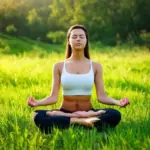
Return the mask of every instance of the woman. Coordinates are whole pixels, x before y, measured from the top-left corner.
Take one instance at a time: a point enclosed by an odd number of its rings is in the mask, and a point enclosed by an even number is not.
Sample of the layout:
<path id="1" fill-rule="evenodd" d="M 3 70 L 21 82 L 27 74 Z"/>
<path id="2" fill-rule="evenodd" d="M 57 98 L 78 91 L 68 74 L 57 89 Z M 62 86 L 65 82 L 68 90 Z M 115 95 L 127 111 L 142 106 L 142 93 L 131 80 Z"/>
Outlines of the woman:
<path id="1" fill-rule="evenodd" d="M 105 93 L 104 88 L 102 76 L 102 67 L 100 63 L 94 62 L 90 60 L 89 52 L 88 35 L 87 31 L 84 26 L 80 25 L 73 25 L 68 31 L 67 35 L 66 54 L 66 60 L 61 62 L 57 62 L 54 66 L 53 71 L 53 77 L 52 90 L 50 95 L 42 100 L 38 101 L 31 97 L 29 97 L 28 101 L 28 105 L 33 107 L 40 106 L 55 104 L 57 101 L 60 87 L 60 83 L 62 85 L 63 93 L 63 100 L 60 109 L 48 111 L 49 110 L 36 110 L 36 113 L 34 115 L 34 119 L 35 123 L 43 132 L 47 133 L 51 132 L 53 126 L 64 129 L 65 128 L 69 128 L 70 124 L 79 124 L 85 126 L 91 127 L 95 126 L 98 130 L 102 130 L 106 126 L 114 127 L 120 122 L 121 116 L 120 112 L 114 109 L 99 109 L 97 110 L 93 108 L 90 99 L 91 97 L 93 84 L 95 84 L 98 101 L 104 104 L 113 105 L 117 105 L 123 107 L 128 106 L 129 102 L 127 98 L 125 98 L 119 101 L 108 97 Z"/>

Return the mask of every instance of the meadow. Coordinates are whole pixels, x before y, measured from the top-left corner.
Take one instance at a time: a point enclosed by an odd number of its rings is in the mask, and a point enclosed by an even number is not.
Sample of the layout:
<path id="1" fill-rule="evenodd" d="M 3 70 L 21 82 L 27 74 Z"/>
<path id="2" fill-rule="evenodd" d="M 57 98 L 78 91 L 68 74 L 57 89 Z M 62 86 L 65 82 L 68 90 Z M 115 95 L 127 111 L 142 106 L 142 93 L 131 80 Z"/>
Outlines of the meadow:
<path id="1" fill-rule="evenodd" d="M 146 47 L 135 46 L 131 47 L 126 45 L 114 47 L 102 46 L 98 43 L 97 44 L 91 43 L 90 49 L 91 60 L 101 63 L 103 67 L 103 78 L 105 86 L 105 90 L 108 96 L 119 100 L 125 97 L 128 97 L 130 101 L 130 105 L 125 108 L 114 106 L 99 104 L 96 95 L 95 88 L 93 89 L 92 98 L 92 103 L 95 108 L 114 108 L 120 111 L 122 115 L 122 119 L 119 125 L 115 129 L 111 129 L 101 132 L 97 132 L 95 128 L 88 130 L 81 127 L 78 128 L 72 127 L 66 130 L 54 129 L 53 133 L 48 135 L 42 134 L 35 125 L 32 119 L 33 111 L 37 109 L 50 109 L 59 108 L 62 101 L 62 90 L 60 89 L 58 102 L 54 105 L 35 108 L 27 107 L 27 97 L 32 96 L 39 100 L 49 95 L 51 90 L 52 76 L 52 69 L 54 64 L 65 59 L 64 55 L 65 47 L 64 45 L 52 45 L 43 43 L 38 41 L 34 41 L 24 38 L 16 38 L 0 34 L 0 149 L 9 150 L 26 150 L 30 149 L 37 150 L 54 150 L 100 150 L 146 150 L 150 149 L 150 77 L 150 53 Z"/>

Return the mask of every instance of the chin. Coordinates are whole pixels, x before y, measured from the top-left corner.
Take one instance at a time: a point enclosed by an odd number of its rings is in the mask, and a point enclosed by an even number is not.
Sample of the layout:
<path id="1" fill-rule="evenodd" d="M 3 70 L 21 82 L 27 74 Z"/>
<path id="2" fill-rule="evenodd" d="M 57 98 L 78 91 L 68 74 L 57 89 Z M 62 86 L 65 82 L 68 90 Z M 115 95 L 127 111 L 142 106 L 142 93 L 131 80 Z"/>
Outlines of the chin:
<path id="1" fill-rule="evenodd" d="M 85 48 L 83 47 L 75 47 L 76 50 L 83 50 Z"/>

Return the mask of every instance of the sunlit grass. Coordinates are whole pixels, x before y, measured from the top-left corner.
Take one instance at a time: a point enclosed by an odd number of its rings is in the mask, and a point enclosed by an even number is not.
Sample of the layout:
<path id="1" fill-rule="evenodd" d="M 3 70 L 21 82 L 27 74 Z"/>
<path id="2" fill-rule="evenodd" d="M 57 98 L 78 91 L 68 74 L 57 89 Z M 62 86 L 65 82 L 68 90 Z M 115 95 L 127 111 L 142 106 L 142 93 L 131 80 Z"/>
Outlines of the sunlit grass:
<path id="1" fill-rule="evenodd" d="M 129 97 L 131 104 L 126 108 L 122 108 L 115 106 L 109 106 L 98 103 L 94 87 L 92 97 L 92 103 L 95 108 L 100 108 L 109 107 L 114 108 L 120 111 L 122 115 L 122 119 L 119 125 L 115 129 L 100 133 L 95 130 L 86 130 L 82 128 L 74 128 L 72 127 L 67 130 L 62 131 L 57 129 L 50 135 L 45 135 L 41 133 L 32 121 L 32 114 L 35 109 L 48 109 L 59 108 L 62 98 L 62 94 L 60 89 L 58 101 L 56 105 L 34 108 L 27 107 L 27 100 L 28 96 L 33 96 L 37 99 L 41 99 L 48 95 L 49 95 L 51 89 L 52 75 L 52 67 L 56 62 L 64 60 L 64 53 L 51 52 L 51 49 L 45 53 L 42 52 L 42 58 L 38 51 L 26 51 L 22 54 L 1 53 L 0 60 L 0 115 L 1 119 L 0 124 L 0 148 L 3 149 L 51 149 L 80 150 L 96 149 L 111 150 L 122 149 L 120 150 L 133 149 L 150 149 L 150 128 L 149 130 L 150 121 L 149 117 L 150 113 L 150 93 L 150 54 L 146 48 L 141 50 L 136 47 L 131 50 L 122 48 L 120 47 L 112 48 L 107 52 L 102 52 L 100 48 L 98 47 L 91 51 L 91 59 L 102 64 L 104 77 L 105 90 L 108 96 L 118 99 L 125 97 Z"/>

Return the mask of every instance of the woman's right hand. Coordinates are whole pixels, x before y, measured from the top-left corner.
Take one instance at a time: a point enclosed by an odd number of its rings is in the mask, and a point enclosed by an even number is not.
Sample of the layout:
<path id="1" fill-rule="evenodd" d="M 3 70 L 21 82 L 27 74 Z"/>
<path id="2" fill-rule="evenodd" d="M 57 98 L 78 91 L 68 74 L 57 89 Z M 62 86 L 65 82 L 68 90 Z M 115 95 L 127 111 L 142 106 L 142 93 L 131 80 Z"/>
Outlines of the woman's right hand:
<path id="1" fill-rule="evenodd" d="M 129 103 L 130 105 L 130 102 L 128 98 L 122 98 L 124 99 L 120 100 L 120 106 L 122 107 L 126 107 Z"/>
<path id="2" fill-rule="evenodd" d="M 33 97 L 29 97 L 28 100 L 28 106 L 34 107 L 38 106 L 38 103 Z"/>

